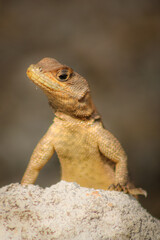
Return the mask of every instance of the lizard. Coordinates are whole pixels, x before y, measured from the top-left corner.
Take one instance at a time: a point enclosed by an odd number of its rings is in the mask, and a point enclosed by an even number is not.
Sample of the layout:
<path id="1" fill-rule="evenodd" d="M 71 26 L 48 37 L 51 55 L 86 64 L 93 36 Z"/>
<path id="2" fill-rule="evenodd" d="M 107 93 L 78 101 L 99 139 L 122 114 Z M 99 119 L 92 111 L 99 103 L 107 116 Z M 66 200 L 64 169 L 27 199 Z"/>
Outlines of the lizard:
<path id="1" fill-rule="evenodd" d="M 45 57 L 36 64 L 31 64 L 27 70 L 27 77 L 35 84 L 40 87 L 47 96 L 50 105 L 55 112 L 55 116 L 51 125 L 46 133 L 39 142 L 35 148 L 21 182 L 22 185 L 33 184 L 36 180 L 40 171 L 54 153 L 56 150 L 61 166 L 61 179 L 70 182 L 75 182 L 84 187 L 99 189 L 122 191 L 135 196 L 140 195 L 146 195 L 146 191 L 140 188 L 136 188 L 130 184 L 128 179 L 127 156 L 123 148 L 120 143 L 114 135 L 104 128 L 101 117 L 97 111 L 95 106 L 92 100 L 89 86 L 87 80 L 80 75 L 71 68 L 58 62 L 56 59 Z"/>

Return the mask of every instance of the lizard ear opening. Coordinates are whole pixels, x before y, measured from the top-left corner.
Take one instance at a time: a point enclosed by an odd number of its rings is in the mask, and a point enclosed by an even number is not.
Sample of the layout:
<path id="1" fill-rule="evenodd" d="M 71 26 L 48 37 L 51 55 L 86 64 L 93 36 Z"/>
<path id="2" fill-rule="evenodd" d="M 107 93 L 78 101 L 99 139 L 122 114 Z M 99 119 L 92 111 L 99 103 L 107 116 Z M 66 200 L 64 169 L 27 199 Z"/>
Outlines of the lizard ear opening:
<path id="1" fill-rule="evenodd" d="M 71 76 L 72 72 L 72 69 L 68 68 L 64 68 L 59 70 L 58 69 L 56 76 L 56 77 L 60 82 L 64 82 L 68 80 Z"/>

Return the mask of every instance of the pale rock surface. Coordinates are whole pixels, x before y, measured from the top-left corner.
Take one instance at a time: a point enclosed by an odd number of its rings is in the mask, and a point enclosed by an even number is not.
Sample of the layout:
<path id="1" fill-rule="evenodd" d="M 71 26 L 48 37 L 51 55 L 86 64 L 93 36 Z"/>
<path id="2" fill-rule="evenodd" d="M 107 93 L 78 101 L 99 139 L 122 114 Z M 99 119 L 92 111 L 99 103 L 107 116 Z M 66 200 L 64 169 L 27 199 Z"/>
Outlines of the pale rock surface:
<path id="1" fill-rule="evenodd" d="M 57 184 L 44 189 L 34 185 L 22 186 L 17 183 L 6 186 L 0 189 L 0 240 L 19 240 L 23 239 L 30 240 L 38 239 L 45 240 L 55 239 L 62 240 L 112 240 L 143 239 L 147 240 L 151 239 L 156 240 L 160 239 L 160 221 L 154 218 L 144 209 L 140 205 L 137 200 L 130 196 L 123 193 L 83 188 L 75 183 L 69 183 L 62 181 Z"/>

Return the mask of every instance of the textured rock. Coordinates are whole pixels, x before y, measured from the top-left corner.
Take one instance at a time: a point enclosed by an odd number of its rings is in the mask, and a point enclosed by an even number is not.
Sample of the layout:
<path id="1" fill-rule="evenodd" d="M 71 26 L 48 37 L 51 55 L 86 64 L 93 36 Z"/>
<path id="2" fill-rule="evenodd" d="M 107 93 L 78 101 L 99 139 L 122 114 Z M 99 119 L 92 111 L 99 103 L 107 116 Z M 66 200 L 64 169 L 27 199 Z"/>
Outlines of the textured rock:
<path id="1" fill-rule="evenodd" d="M 25 186 L 25 187 L 17 183 L 6 186 L 0 189 L 0 240 L 19 239 L 42 239 L 77 240 L 93 240 L 106 239 L 104 240 L 120 239 L 124 240 L 129 239 L 160 239 L 160 221 L 154 218 L 141 207 L 137 200 L 130 196 L 125 194 L 113 191 L 112 192 L 108 191 L 83 188 L 74 183 L 69 183 L 62 181 L 57 184 L 44 189 L 34 185 Z"/>

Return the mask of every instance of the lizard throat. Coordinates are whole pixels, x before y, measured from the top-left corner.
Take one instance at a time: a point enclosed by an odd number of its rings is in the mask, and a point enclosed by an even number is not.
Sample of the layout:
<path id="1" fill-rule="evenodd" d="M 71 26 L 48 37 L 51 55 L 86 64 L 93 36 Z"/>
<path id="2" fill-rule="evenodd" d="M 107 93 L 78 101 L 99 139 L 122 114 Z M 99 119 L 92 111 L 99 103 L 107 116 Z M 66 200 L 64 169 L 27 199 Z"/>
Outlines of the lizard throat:
<path id="1" fill-rule="evenodd" d="M 68 98 L 65 97 L 64 100 L 62 95 L 61 98 L 53 97 L 53 94 L 50 94 L 52 95 L 46 93 L 46 96 L 47 94 L 49 100 L 49 104 L 55 112 L 60 112 L 76 118 L 84 120 L 95 119 L 100 119 L 100 115 L 98 114 L 96 109 L 91 99 L 90 93 L 88 92 L 87 91 L 83 97 L 84 98 L 79 99 L 75 98 L 71 98 L 69 95 Z"/>

